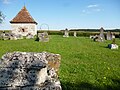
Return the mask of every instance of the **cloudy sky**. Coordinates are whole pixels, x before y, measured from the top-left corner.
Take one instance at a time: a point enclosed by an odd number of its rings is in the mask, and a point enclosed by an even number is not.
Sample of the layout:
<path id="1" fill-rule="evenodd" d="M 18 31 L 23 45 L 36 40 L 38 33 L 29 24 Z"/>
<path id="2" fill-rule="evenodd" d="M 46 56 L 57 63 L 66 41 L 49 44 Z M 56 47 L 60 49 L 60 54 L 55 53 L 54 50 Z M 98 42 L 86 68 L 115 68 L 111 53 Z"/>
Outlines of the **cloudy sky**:
<path id="1" fill-rule="evenodd" d="M 42 29 L 48 28 L 45 25 L 45 24 L 49 25 L 49 27 L 50 29 L 59 30 L 67 28 L 69 29 L 78 28 L 97 28 L 104 27 L 105 29 L 112 28 L 120 28 L 120 0 L 0 0 L 0 11 L 2 11 L 6 16 L 5 20 L 4 20 L 3 24 L 0 25 L 0 29 L 11 29 L 9 21 L 12 20 L 21 9 L 24 6 L 24 4 L 32 16 L 38 23 L 38 29 L 39 29 L 41 25 L 42 25 Z"/>

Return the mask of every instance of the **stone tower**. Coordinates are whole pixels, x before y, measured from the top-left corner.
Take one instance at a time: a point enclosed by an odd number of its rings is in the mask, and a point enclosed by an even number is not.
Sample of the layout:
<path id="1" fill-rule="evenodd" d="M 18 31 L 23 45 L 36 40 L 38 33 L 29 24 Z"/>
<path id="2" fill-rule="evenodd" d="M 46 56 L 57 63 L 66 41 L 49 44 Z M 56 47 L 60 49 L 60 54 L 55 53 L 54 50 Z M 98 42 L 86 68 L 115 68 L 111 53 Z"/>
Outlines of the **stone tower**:
<path id="1" fill-rule="evenodd" d="M 12 33 L 17 34 L 21 34 L 19 35 L 25 36 L 29 34 L 34 35 L 38 34 L 37 33 L 37 23 L 32 17 L 28 11 L 25 6 L 24 6 L 14 18 L 10 21 L 12 29 Z"/>

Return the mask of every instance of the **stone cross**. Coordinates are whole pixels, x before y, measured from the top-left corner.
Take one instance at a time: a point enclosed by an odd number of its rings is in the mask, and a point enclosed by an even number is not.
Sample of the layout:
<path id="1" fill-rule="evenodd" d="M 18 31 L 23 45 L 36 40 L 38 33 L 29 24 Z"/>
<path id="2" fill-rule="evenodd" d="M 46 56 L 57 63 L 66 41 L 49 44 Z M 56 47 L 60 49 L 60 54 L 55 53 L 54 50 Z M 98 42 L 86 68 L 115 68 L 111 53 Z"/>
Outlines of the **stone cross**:
<path id="1" fill-rule="evenodd" d="M 63 37 L 69 37 L 69 32 L 67 28 L 66 27 Z"/>

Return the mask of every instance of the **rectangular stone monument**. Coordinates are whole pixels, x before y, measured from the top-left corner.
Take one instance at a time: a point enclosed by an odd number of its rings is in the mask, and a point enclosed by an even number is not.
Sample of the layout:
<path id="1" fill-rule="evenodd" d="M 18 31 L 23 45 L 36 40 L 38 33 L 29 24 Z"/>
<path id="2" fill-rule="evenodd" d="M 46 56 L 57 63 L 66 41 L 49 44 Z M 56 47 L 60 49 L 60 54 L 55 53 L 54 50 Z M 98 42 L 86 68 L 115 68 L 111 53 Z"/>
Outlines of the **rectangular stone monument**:
<path id="1" fill-rule="evenodd" d="M 45 33 L 38 33 L 39 42 L 48 42 L 49 41 L 49 37 L 47 32 L 43 32 Z"/>
<path id="2" fill-rule="evenodd" d="M 108 31 L 107 34 L 107 40 L 112 40 L 112 35 L 110 31 Z"/>
<path id="3" fill-rule="evenodd" d="M 77 37 L 77 34 L 75 30 L 74 33 L 74 37 Z"/>
<path id="4" fill-rule="evenodd" d="M 3 58 L 0 59 L 1 60 L 0 71 L 0 90 L 62 90 L 58 76 L 58 71 L 60 66 L 60 62 L 61 56 L 59 54 L 55 54 L 46 52 L 39 53 L 33 52 L 14 52 L 12 53 L 7 53 L 1 57 Z"/>

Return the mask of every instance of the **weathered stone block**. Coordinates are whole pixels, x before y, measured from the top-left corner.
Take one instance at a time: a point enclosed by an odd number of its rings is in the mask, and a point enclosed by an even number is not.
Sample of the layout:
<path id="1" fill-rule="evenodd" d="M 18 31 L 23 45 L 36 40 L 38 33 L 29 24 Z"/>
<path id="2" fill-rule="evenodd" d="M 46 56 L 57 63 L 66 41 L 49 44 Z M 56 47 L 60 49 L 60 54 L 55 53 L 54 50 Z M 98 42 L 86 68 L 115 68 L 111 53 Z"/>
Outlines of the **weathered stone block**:
<path id="1" fill-rule="evenodd" d="M 33 35 L 29 33 L 29 34 L 26 35 L 26 39 L 30 39 L 34 38 L 34 35 Z"/>
<path id="2" fill-rule="evenodd" d="M 2 40 L 11 40 L 24 39 L 22 38 L 24 37 L 19 34 L 15 35 L 17 34 L 11 33 L 2 33 L 0 36 Z"/>
<path id="3" fill-rule="evenodd" d="M 38 37 L 40 42 L 48 42 L 49 41 L 49 37 L 47 32 L 43 32 L 45 33 L 38 33 Z"/>
<path id="4" fill-rule="evenodd" d="M 118 49 L 118 45 L 116 44 L 110 44 L 109 43 L 108 48 L 113 49 Z"/>
<path id="5" fill-rule="evenodd" d="M 3 89 L 14 90 L 12 89 L 19 90 L 38 90 L 53 90 L 54 87 L 54 90 L 61 90 L 61 87 L 60 82 L 58 78 L 58 72 L 60 64 L 60 60 L 61 58 L 59 54 L 55 54 L 44 52 L 40 53 L 26 52 L 15 52 L 11 53 L 6 53 L 6 54 L 2 56 L 1 61 L 2 61 L 0 67 L 0 90 Z"/>

